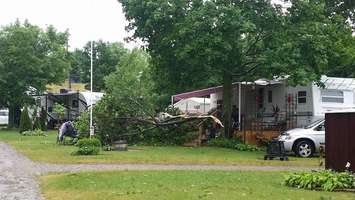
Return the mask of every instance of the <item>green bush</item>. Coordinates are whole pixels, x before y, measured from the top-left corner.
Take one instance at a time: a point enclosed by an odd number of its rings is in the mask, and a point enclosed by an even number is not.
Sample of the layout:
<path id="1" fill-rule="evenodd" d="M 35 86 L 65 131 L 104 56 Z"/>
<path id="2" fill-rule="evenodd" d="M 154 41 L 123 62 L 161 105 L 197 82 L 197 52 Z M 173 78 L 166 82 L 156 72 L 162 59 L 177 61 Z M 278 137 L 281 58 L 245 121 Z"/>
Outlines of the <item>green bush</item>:
<path id="1" fill-rule="evenodd" d="M 193 131 L 193 126 L 191 124 L 185 123 L 187 124 L 182 124 L 174 126 L 167 126 L 153 129 L 143 132 L 141 132 L 138 136 L 139 138 L 136 137 L 131 139 L 130 143 L 137 143 L 145 145 L 159 146 L 172 145 L 182 145 L 188 142 L 190 142 L 198 137 L 198 131 L 194 130 Z"/>
<path id="2" fill-rule="evenodd" d="M 346 172 L 340 173 L 328 170 L 322 170 L 324 171 L 312 172 L 299 172 L 293 173 L 285 177 L 284 185 L 288 186 L 312 190 L 317 188 L 322 189 L 326 191 L 333 191 L 337 189 L 355 189 L 355 178 L 353 174 Z"/>
<path id="3" fill-rule="evenodd" d="M 239 151 L 260 151 L 263 150 L 259 148 L 254 145 L 245 144 L 241 143 L 241 141 L 234 139 L 228 139 L 223 137 L 219 137 L 219 138 L 212 139 L 207 142 L 206 145 L 208 146 L 219 147 L 224 148 L 235 149 Z"/>
<path id="4" fill-rule="evenodd" d="M 42 106 L 40 114 L 40 126 L 42 131 L 46 131 L 47 129 L 46 122 L 47 124 L 47 113 L 46 108 L 45 110 Z"/>
<path id="5" fill-rule="evenodd" d="M 62 120 L 64 119 L 66 108 L 62 105 L 58 103 L 55 103 L 53 107 L 53 112 L 57 114 L 59 119 Z"/>
<path id="6" fill-rule="evenodd" d="M 26 106 L 21 113 L 19 129 L 20 134 L 21 133 L 25 131 L 29 131 L 32 130 L 32 124 L 31 120 L 29 116 L 28 109 Z"/>
<path id="7" fill-rule="evenodd" d="M 79 117 L 75 120 L 74 125 L 75 129 L 77 130 L 80 135 L 80 137 L 88 137 L 89 135 L 90 130 L 89 127 L 89 112 L 82 112 Z"/>
<path id="8" fill-rule="evenodd" d="M 33 130 L 37 130 L 38 129 L 42 130 L 41 123 L 40 122 L 40 118 L 39 117 L 35 117 L 34 120 L 33 126 Z"/>
<path id="9" fill-rule="evenodd" d="M 78 141 L 76 145 L 78 146 L 78 150 L 75 152 L 73 153 L 76 155 L 96 155 L 99 153 L 101 146 L 101 141 L 95 138 L 86 138 L 78 140 Z"/>
<path id="10" fill-rule="evenodd" d="M 234 139 L 229 139 L 222 137 L 217 137 L 219 138 L 212 139 L 207 142 L 206 145 L 209 146 L 217 147 L 226 148 L 234 149 L 236 146 L 237 145 L 242 143 L 238 140 Z"/>
<path id="11" fill-rule="evenodd" d="M 240 143 L 242 144 L 236 144 L 234 148 L 239 151 L 262 151 L 262 149 L 254 145 L 244 144 Z"/>
<path id="12" fill-rule="evenodd" d="M 25 131 L 21 133 L 23 136 L 47 136 L 42 130 L 38 129 L 31 131 Z"/>

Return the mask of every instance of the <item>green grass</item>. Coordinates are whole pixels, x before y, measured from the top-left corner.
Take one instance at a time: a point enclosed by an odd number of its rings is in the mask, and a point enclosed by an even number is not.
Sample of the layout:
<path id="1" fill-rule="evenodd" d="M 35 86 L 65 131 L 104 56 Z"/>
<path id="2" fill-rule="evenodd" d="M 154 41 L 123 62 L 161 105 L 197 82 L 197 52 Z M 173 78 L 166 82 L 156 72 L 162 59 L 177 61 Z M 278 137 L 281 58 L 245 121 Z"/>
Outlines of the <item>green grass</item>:
<path id="1" fill-rule="evenodd" d="M 130 147 L 128 152 L 109 152 L 101 151 L 99 155 L 95 156 L 73 156 L 70 154 L 78 148 L 71 146 L 56 145 L 56 135 L 54 132 L 50 132 L 48 137 L 34 136 L 22 136 L 16 132 L 12 131 L 0 131 L 0 141 L 5 141 L 13 146 L 31 159 L 36 161 L 52 163 L 140 163 L 163 164 L 212 164 L 235 165 L 266 165 L 301 166 L 318 166 L 318 158 L 306 159 L 291 157 L 289 162 L 274 160 L 276 161 L 264 161 L 263 158 L 265 152 L 242 152 L 234 150 L 221 148 L 202 147 L 198 148 L 178 147 L 152 147 L 146 146 Z"/>
<path id="2" fill-rule="evenodd" d="M 115 200 L 122 199 L 129 200 L 133 199 L 146 200 L 154 200 L 167 199 L 171 200 L 190 199 L 237 199 L 256 200 L 261 199 L 284 200 L 338 200 L 351 200 L 355 199 L 355 193 L 336 193 L 313 191 L 291 188 L 281 185 L 285 173 L 277 172 L 233 172 L 211 171 L 115 171 L 110 172 L 96 172 L 76 173 L 56 175 L 48 175 L 40 178 L 42 191 L 47 200 L 59 200 L 63 199 L 78 200 Z"/>

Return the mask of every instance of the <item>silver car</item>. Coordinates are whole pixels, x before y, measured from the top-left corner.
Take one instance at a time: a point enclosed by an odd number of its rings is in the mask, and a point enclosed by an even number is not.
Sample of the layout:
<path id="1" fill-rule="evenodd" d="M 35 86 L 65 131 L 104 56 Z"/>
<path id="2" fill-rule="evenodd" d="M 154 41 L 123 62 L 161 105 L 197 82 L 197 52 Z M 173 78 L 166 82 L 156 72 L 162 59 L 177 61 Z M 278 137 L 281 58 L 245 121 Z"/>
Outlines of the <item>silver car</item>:
<path id="1" fill-rule="evenodd" d="M 319 152 L 319 148 L 321 143 L 325 143 L 325 125 L 324 127 L 325 119 L 320 119 L 313 122 L 303 128 L 298 128 L 289 130 L 285 132 L 278 137 L 278 140 L 284 142 L 285 150 L 289 152 L 293 152 L 297 155 L 303 157 L 311 157 L 315 152 Z"/>

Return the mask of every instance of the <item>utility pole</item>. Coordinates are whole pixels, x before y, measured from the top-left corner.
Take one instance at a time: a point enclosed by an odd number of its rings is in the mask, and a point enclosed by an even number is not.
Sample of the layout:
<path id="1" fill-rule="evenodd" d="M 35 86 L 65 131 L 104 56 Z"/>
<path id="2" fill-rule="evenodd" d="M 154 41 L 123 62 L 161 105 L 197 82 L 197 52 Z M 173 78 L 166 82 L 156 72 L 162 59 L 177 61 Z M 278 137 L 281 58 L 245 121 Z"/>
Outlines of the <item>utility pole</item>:
<path id="1" fill-rule="evenodd" d="M 90 64 L 91 62 L 90 69 L 90 92 L 91 90 L 90 97 L 90 137 L 94 136 L 94 132 L 93 119 L 93 41 L 91 41 L 90 46 L 91 46 L 90 57 Z"/>
<path id="2" fill-rule="evenodd" d="M 71 84 L 71 71 L 69 71 L 68 74 L 68 89 L 70 92 L 72 87 Z M 69 52 L 68 50 L 69 46 L 68 41 L 67 39 L 66 46 L 66 58 L 69 59 Z M 69 64 L 70 66 L 70 61 Z"/>

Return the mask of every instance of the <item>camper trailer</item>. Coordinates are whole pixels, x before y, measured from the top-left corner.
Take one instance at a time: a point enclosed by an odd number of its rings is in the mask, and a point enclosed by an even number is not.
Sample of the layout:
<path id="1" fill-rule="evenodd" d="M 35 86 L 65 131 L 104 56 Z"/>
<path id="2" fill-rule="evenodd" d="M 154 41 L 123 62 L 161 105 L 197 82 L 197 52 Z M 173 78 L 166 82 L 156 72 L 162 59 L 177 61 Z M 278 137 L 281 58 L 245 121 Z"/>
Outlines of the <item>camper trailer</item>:
<path id="1" fill-rule="evenodd" d="M 54 127 L 54 124 L 61 120 L 67 121 L 76 119 L 81 113 L 87 110 L 90 106 L 95 104 L 103 97 L 104 93 L 96 92 L 92 93 L 88 91 L 82 92 L 67 91 L 63 90 L 59 93 L 46 93 L 38 98 L 40 107 L 46 109 L 48 116 L 48 121 L 49 127 Z M 61 105 L 65 108 L 65 112 L 64 119 L 59 119 L 60 117 L 54 111 L 54 107 L 56 103 Z"/>

